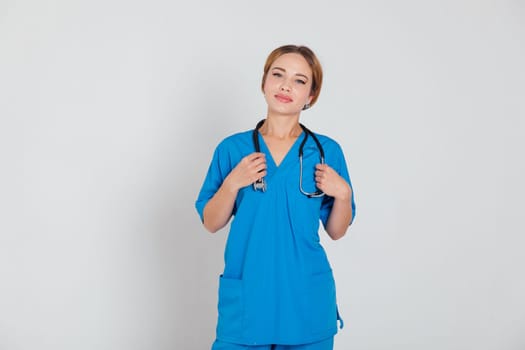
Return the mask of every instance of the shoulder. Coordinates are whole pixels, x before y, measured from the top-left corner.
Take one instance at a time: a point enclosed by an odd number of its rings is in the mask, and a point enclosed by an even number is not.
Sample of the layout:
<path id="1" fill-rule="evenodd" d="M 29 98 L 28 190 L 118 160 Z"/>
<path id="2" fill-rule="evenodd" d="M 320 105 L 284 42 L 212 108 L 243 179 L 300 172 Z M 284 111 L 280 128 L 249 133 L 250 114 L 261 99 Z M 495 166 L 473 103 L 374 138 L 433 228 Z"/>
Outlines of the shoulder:
<path id="1" fill-rule="evenodd" d="M 341 152 L 342 154 L 342 149 L 339 143 L 334 139 L 326 135 L 317 133 L 314 132 L 315 136 L 316 136 L 323 147 L 325 149 L 328 151 L 334 151 Z"/>
<path id="2" fill-rule="evenodd" d="M 219 145 L 229 145 L 238 143 L 242 143 L 253 140 L 252 139 L 252 132 L 253 131 L 249 130 L 247 131 L 243 131 L 239 132 L 229 135 L 222 139 Z"/>
<path id="3" fill-rule="evenodd" d="M 318 140 L 321 145 L 324 152 L 325 158 L 326 163 L 336 168 L 342 168 L 346 163 L 346 159 L 344 151 L 339 142 L 332 138 L 328 136 L 322 134 L 314 133 Z"/>
<path id="4" fill-rule="evenodd" d="M 220 141 L 216 148 L 216 152 L 221 153 L 236 154 L 249 152 L 253 149 L 252 130 L 235 133 L 227 136 Z"/>

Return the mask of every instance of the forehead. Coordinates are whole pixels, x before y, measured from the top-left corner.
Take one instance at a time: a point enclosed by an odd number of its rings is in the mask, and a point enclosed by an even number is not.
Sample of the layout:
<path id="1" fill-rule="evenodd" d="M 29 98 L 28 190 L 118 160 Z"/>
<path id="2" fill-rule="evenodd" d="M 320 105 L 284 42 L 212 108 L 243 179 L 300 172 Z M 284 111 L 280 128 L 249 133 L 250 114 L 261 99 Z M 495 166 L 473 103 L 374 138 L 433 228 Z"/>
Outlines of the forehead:
<path id="1" fill-rule="evenodd" d="M 280 56 L 272 63 L 271 68 L 279 67 L 285 69 L 287 73 L 296 74 L 301 74 L 305 75 L 309 77 L 312 75 L 312 71 L 308 63 L 305 58 L 301 55 L 297 53 L 287 53 Z"/>

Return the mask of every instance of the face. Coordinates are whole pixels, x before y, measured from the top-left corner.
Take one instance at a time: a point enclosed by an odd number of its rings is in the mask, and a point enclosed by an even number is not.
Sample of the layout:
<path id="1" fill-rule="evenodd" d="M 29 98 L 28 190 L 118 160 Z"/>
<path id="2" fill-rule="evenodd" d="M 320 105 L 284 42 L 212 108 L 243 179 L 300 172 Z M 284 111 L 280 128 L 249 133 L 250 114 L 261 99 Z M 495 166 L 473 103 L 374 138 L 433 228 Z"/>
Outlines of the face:
<path id="1" fill-rule="evenodd" d="M 280 56 L 272 64 L 267 74 L 264 84 L 264 95 L 268 105 L 269 113 L 275 113 L 287 115 L 298 115 L 306 104 L 310 103 L 311 99 L 312 73 L 311 69 L 304 57 L 299 54 L 293 53 L 289 53 Z"/>

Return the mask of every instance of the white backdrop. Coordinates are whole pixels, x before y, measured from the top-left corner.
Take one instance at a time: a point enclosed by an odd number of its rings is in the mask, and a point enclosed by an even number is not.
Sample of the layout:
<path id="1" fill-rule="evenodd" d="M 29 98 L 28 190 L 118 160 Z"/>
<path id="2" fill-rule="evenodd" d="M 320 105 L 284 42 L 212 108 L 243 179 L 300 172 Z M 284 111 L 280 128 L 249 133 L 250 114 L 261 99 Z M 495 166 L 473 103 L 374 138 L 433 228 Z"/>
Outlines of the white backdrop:
<path id="1" fill-rule="evenodd" d="M 99 0 L 91 1 L 2 0 L 0 7 L 0 210 L 0 350 L 69 350 L 208 349 L 215 335 L 217 275 L 221 272 L 226 229 L 210 236 L 201 225 L 193 205 L 216 144 L 228 134 L 252 128 L 267 110 L 259 87 L 265 56 L 277 46 L 290 43 L 309 45 L 318 55 L 325 69 L 325 83 L 318 104 L 301 117 L 309 128 L 337 139 L 345 151 L 356 194 L 357 218 L 344 239 L 332 243 L 322 231 L 322 239 L 334 269 L 345 327 L 336 337 L 336 349 L 396 350 L 525 349 L 524 163 L 525 107 L 525 4 L 521 1 L 264 1 L 203 1 L 199 2 Z"/>

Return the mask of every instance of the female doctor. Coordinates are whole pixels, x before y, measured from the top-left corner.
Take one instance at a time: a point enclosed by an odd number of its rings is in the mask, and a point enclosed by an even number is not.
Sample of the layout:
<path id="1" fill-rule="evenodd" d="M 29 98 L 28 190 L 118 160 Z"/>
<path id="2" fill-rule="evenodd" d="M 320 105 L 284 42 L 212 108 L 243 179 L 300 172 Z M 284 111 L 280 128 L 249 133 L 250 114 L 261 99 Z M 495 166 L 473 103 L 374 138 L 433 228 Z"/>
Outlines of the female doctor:
<path id="1" fill-rule="evenodd" d="M 196 202 L 196 208 L 206 229 L 213 233 L 226 226 L 233 216 L 225 249 L 225 268 L 219 280 L 218 322 L 213 350 L 255 349 L 260 350 L 332 350 L 338 320 L 342 329 L 343 323 L 337 307 L 335 285 L 331 267 L 318 236 L 320 220 L 331 239 L 336 240 L 344 236 L 355 215 L 355 207 L 350 179 L 343 153 L 339 145 L 329 137 L 313 133 L 299 122 L 301 112 L 316 103 L 322 84 L 322 68 L 314 53 L 305 46 L 286 45 L 272 51 L 265 62 L 262 80 L 262 90 L 268 106 L 266 117 L 253 129 L 226 137 L 216 148 L 204 182 Z"/>

